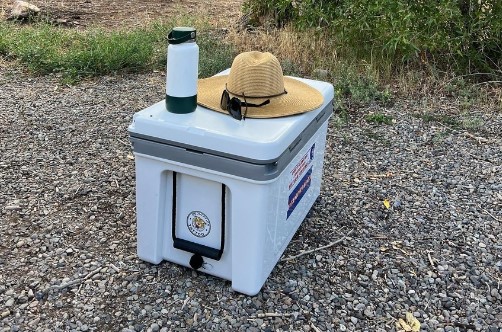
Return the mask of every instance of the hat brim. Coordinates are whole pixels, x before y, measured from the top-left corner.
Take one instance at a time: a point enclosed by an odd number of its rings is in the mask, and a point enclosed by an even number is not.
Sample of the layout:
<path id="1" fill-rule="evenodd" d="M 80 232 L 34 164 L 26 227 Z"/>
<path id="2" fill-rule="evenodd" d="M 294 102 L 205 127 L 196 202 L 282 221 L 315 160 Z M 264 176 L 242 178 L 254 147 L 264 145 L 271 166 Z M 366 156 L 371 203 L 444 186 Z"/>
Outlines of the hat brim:
<path id="1" fill-rule="evenodd" d="M 305 83 L 291 77 L 284 77 L 284 86 L 287 93 L 277 97 L 270 98 L 270 103 L 264 106 L 258 107 L 248 107 L 245 117 L 254 118 L 269 118 L 280 117 L 304 113 L 319 108 L 323 103 L 323 95 L 316 89 Z M 221 96 L 224 90 L 229 75 L 220 75 L 198 80 L 197 104 L 215 111 L 228 114 L 227 110 L 223 110 L 220 106 Z M 249 102 L 253 102 L 250 98 Z"/>

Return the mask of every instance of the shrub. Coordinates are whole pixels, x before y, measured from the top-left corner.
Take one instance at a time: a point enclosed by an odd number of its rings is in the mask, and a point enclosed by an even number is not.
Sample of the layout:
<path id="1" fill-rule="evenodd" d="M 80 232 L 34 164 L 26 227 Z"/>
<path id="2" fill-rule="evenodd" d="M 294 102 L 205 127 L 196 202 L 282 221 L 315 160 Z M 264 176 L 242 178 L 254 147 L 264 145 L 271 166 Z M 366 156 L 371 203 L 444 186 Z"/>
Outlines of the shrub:
<path id="1" fill-rule="evenodd" d="M 247 0 L 245 7 L 256 15 L 271 15 L 278 20 L 279 26 L 290 22 L 300 29 L 311 28 L 319 28 L 327 37 L 336 41 L 339 51 L 350 56 L 385 62 L 390 60 L 396 67 L 405 64 L 432 64 L 442 68 L 452 69 L 464 73 L 480 72 L 495 75 L 502 75 L 502 2 L 498 0 L 440 0 L 436 1 L 420 0 L 334 0 L 330 1 L 316 0 Z"/>

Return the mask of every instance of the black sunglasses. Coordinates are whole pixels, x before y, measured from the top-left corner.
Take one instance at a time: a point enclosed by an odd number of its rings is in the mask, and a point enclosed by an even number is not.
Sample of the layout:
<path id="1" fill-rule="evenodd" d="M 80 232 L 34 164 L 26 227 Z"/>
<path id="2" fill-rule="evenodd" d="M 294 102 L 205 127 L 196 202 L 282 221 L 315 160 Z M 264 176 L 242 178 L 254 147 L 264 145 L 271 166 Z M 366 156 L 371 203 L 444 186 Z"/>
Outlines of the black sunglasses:
<path id="1" fill-rule="evenodd" d="M 241 120 L 245 119 L 247 112 L 247 107 L 260 107 L 269 104 L 270 100 L 268 99 L 260 104 L 248 103 L 244 96 L 244 101 L 241 101 L 239 98 L 235 97 L 230 98 L 230 96 L 227 90 L 224 90 L 222 94 L 220 104 L 221 108 L 227 111 L 233 118 L 237 120 Z M 242 107 L 245 106 L 244 115 L 242 112 Z"/>
<path id="2" fill-rule="evenodd" d="M 266 105 L 270 103 L 270 99 L 266 100 L 260 104 L 255 104 L 247 102 L 244 94 L 240 95 L 232 93 L 232 94 L 243 98 L 244 101 L 236 97 L 230 98 L 230 93 L 226 87 L 222 94 L 220 102 L 220 107 L 228 112 L 233 118 L 237 120 L 241 120 L 245 119 L 247 112 L 247 107 L 261 107 Z M 246 96 L 249 98 L 270 98 L 279 96 L 288 92 L 284 91 L 282 93 L 274 95 L 260 97 L 256 96 Z M 243 105 L 245 107 L 244 114 L 242 113 L 242 109 Z"/>

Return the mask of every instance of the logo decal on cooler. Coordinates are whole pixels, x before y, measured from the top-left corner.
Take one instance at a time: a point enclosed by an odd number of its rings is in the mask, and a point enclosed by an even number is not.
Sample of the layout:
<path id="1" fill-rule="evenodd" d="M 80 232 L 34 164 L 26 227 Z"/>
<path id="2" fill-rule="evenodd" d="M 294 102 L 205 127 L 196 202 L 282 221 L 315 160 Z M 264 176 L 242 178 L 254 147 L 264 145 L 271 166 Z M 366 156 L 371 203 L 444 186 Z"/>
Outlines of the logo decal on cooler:
<path id="1" fill-rule="evenodd" d="M 187 217 L 187 226 L 190 232 L 197 237 L 201 238 L 207 236 L 211 230 L 211 226 L 209 218 L 203 213 L 199 211 L 192 211 Z"/>

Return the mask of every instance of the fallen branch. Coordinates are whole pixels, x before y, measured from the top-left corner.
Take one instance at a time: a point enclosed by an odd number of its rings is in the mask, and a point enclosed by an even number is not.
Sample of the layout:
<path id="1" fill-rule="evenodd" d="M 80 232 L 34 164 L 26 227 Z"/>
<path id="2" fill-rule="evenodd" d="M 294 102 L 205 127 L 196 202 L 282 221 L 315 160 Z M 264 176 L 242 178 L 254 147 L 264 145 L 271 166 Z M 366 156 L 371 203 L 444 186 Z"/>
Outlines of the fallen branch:
<path id="1" fill-rule="evenodd" d="M 283 313 L 285 314 L 277 313 L 266 313 L 262 314 L 258 314 L 258 318 L 275 317 L 288 317 L 294 315 L 291 313 Z"/>
<path id="2" fill-rule="evenodd" d="M 320 332 L 322 331 L 318 328 L 312 323 L 310 325 L 312 329 L 316 332 Z"/>
<path id="3" fill-rule="evenodd" d="M 428 253 L 427 251 L 428 259 L 432 267 L 433 268 L 435 269 L 434 263 L 432 258 L 429 251 Z"/>
<path id="4" fill-rule="evenodd" d="M 494 219 L 495 221 L 500 222 L 502 221 L 496 217 L 490 213 L 490 212 L 483 208 L 482 209 L 483 211 Z"/>
<path id="5" fill-rule="evenodd" d="M 468 132 L 463 133 L 468 137 L 473 139 L 477 141 L 479 145 L 480 144 L 489 142 L 489 140 L 485 138 L 471 134 Z"/>
<path id="6" fill-rule="evenodd" d="M 272 318 L 277 317 L 281 318 L 295 316 L 297 316 L 301 313 L 297 312 L 295 313 L 259 313 L 255 316 L 247 320 L 254 320 L 257 318 Z"/>
<path id="7" fill-rule="evenodd" d="M 476 86 L 486 84 L 502 84 L 502 81 L 498 81 L 494 80 L 495 81 L 487 81 L 474 84 L 474 86 Z"/>
<path id="8" fill-rule="evenodd" d="M 79 284 L 95 275 L 96 274 L 100 271 L 102 267 L 99 267 L 89 273 L 83 278 L 78 278 L 62 284 L 58 285 L 53 285 L 48 287 L 41 292 L 45 293 L 49 293 L 47 292 L 54 289 L 59 290 L 69 287 Z"/>
<path id="9" fill-rule="evenodd" d="M 281 261 L 288 261 L 293 260 L 297 258 L 314 252 L 325 249 L 329 248 L 341 242 L 347 238 L 354 230 L 351 230 L 341 238 L 324 246 L 317 248 L 305 251 L 299 254 L 282 259 Z"/>

